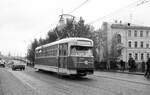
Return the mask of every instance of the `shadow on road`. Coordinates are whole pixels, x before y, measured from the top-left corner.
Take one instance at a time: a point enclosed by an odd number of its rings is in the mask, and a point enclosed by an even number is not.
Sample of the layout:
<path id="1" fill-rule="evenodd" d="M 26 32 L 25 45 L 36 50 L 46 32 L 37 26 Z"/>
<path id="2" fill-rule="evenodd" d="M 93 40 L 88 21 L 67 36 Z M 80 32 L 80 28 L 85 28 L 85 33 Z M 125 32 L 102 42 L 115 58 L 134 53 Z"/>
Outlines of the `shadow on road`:
<path id="1" fill-rule="evenodd" d="M 36 73 L 41 73 L 42 74 L 49 75 L 56 78 L 65 80 L 70 81 L 91 81 L 94 79 L 89 78 L 86 76 L 77 76 L 73 75 L 75 76 L 67 75 L 61 75 L 54 72 L 41 70 L 37 70 L 39 71 L 36 71 Z"/>

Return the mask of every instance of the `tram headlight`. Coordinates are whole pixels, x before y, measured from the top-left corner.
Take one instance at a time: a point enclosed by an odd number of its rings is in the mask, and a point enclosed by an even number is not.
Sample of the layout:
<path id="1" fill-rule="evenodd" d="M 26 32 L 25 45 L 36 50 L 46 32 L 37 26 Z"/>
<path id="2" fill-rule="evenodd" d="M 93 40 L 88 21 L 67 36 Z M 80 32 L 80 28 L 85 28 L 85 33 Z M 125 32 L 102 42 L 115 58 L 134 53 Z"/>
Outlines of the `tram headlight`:
<path id="1" fill-rule="evenodd" d="M 83 62 L 86 63 L 84 64 L 88 65 L 88 61 L 87 60 Z"/>

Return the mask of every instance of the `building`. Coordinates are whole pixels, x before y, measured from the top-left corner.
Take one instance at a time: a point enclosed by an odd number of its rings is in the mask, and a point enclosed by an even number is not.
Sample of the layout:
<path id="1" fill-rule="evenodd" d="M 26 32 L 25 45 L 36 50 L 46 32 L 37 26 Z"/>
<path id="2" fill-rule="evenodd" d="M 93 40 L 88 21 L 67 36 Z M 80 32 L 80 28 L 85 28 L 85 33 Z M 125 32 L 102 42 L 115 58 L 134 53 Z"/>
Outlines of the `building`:
<path id="1" fill-rule="evenodd" d="M 120 21 L 119 23 L 115 22 L 116 23 L 112 23 L 104 22 L 102 25 L 102 38 L 105 39 L 104 44 L 103 46 L 102 44 L 104 50 L 103 50 L 105 55 L 107 54 L 106 58 L 105 59 L 109 60 L 114 59 L 121 60 L 128 62 L 128 61 L 130 57 L 134 58 L 136 62 L 139 62 L 146 61 L 149 56 L 150 58 L 150 27 L 135 25 L 129 24 L 131 23 L 126 23 L 124 24 Z"/>

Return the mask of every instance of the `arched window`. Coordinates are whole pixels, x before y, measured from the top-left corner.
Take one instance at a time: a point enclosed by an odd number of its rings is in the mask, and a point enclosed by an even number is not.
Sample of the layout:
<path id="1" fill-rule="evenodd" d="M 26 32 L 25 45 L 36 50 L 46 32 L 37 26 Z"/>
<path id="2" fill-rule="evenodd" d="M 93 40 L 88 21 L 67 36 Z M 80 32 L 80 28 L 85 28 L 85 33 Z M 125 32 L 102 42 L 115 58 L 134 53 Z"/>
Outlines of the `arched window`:
<path id="1" fill-rule="evenodd" d="M 130 52 L 129 54 L 129 58 L 132 58 L 132 54 Z"/>
<path id="2" fill-rule="evenodd" d="M 149 37 L 149 31 L 146 31 L 146 37 Z"/>
<path id="3" fill-rule="evenodd" d="M 147 53 L 147 60 L 149 57 L 149 53 Z"/>
<path id="4" fill-rule="evenodd" d="M 131 47 L 131 41 L 129 41 L 128 44 L 129 47 Z"/>
<path id="5" fill-rule="evenodd" d="M 143 37 L 143 31 L 140 31 L 140 37 Z"/>
<path id="6" fill-rule="evenodd" d="M 135 41 L 135 48 L 137 48 L 137 41 Z"/>
<path id="7" fill-rule="evenodd" d="M 141 60 L 145 59 L 144 58 L 144 54 L 142 52 L 141 54 Z"/>
<path id="8" fill-rule="evenodd" d="M 134 31 L 134 36 L 137 37 L 137 30 Z"/>
<path id="9" fill-rule="evenodd" d="M 141 41 L 141 48 L 143 48 L 143 41 Z"/>
<path id="10" fill-rule="evenodd" d="M 128 36 L 131 37 L 131 30 L 128 30 Z"/>
<path id="11" fill-rule="evenodd" d="M 135 60 L 138 60 L 138 55 L 139 54 L 135 53 Z"/>

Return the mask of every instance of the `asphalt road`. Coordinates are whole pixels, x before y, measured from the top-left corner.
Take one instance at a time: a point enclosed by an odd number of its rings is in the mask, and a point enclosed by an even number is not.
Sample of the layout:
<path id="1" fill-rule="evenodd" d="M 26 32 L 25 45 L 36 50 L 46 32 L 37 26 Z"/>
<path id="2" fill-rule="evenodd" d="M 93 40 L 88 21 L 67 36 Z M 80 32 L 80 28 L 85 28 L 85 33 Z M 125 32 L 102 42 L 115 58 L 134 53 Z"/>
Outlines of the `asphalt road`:
<path id="1" fill-rule="evenodd" d="M 95 74 L 94 75 L 90 75 L 82 78 L 73 78 L 65 77 L 61 78 L 57 76 L 57 74 L 49 72 L 45 72 L 41 71 L 39 72 L 32 68 L 28 68 L 24 71 L 13 71 L 9 68 L 0 68 L 0 95 L 150 95 L 150 80 L 149 80 L 144 77 L 140 75 L 133 75 L 117 73 L 101 72 L 95 72 Z"/>

